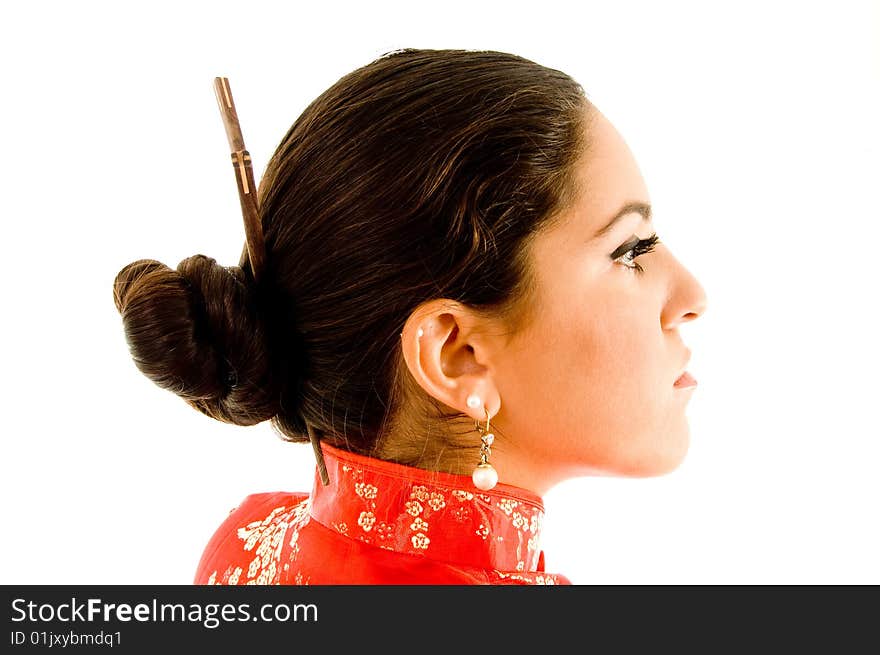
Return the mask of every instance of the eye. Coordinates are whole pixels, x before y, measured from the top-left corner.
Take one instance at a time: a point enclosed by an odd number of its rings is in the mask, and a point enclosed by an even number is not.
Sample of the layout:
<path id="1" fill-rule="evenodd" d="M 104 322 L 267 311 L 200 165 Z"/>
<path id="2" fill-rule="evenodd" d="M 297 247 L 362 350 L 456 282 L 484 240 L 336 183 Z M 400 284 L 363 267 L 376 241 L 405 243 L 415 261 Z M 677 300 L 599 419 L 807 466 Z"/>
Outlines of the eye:
<path id="1" fill-rule="evenodd" d="M 639 273 L 643 272 L 643 268 L 634 260 L 638 257 L 651 252 L 660 240 L 655 233 L 647 239 L 638 239 L 635 241 L 629 241 L 621 246 L 611 254 L 611 259 L 616 262 L 621 261 L 626 268 L 632 269 Z"/>

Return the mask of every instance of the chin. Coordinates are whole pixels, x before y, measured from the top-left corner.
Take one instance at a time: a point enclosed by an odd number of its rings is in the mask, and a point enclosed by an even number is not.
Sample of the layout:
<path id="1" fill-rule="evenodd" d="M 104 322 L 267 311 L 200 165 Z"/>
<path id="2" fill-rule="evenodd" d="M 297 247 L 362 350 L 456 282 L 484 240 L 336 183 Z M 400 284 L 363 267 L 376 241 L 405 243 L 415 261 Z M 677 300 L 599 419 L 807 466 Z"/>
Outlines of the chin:
<path id="1" fill-rule="evenodd" d="M 654 471 L 650 474 L 653 476 L 660 476 L 668 474 L 678 469 L 685 459 L 689 448 L 689 434 L 686 430 L 678 439 L 660 454 L 658 456 L 655 462 Z"/>
<path id="2" fill-rule="evenodd" d="M 682 456 L 667 459 L 661 464 L 656 467 L 650 475 L 652 477 L 656 477 L 666 475 L 673 472 L 678 469 L 685 459 L 686 452 L 681 455 Z"/>

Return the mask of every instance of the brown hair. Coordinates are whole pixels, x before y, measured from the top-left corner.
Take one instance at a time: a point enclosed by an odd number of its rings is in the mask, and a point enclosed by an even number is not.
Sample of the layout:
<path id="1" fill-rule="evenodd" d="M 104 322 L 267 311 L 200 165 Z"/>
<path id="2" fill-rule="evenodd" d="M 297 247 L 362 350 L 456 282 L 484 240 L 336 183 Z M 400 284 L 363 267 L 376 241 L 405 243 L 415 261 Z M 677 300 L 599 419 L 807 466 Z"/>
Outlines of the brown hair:
<path id="1" fill-rule="evenodd" d="M 404 421 L 400 414 L 415 392 L 400 350 L 399 335 L 410 313 L 427 299 L 449 298 L 508 322 L 514 331 L 523 327 L 534 286 L 526 255 L 529 240 L 573 204 L 579 193 L 573 172 L 587 144 L 588 101 L 581 85 L 565 74 L 516 55 L 492 51 L 402 49 L 389 53 L 346 75 L 314 100 L 292 125 L 267 165 L 258 193 L 266 250 L 266 271 L 256 284 L 245 249 L 239 266 L 225 267 L 203 254 L 184 259 L 174 270 L 155 260 L 140 260 L 123 267 L 114 280 L 114 298 L 135 365 L 158 385 L 177 394 L 204 414 L 225 422 L 249 426 L 269 419 L 282 440 L 308 442 L 306 422 L 331 445 L 415 465 L 427 439 L 450 440 L 439 431 L 432 437 L 431 421 L 452 418 L 438 410 Z M 394 435 L 400 447 L 380 447 L 389 425 L 409 425 L 409 436 Z"/>

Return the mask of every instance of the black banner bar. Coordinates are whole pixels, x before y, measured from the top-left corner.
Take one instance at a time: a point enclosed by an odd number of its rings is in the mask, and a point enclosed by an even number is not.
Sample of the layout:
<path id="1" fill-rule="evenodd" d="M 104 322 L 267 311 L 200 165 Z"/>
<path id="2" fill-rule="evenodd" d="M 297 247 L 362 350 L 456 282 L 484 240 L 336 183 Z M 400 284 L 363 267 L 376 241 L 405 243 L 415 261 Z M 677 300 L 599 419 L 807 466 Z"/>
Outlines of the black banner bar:
<path id="1" fill-rule="evenodd" d="M 735 645 L 761 651 L 772 645 L 788 649 L 805 636 L 813 648 L 825 643 L 837 653 L 846 642 L 874 651 L 879 641 L 875 625 L 880 598 L 876 587 L 720 586 L 571 586 L 567 587 L 345 586 L 0 586 L 6 630 L 0 641 L 0 652 L 12 653 L 46 649 L 107 649 L 118 652 L 188 651 L 192 648 L 248 652 L 259 646 L 282 646 L 286 652 L 302 646 L 318 647 L 335 654 L 347 646 L 373 652 L 434 652 L 445 645 L 461 653 L 484 648 L 496 651 L 504 643 L 519 651 L 528 645 L 556 651 L 575 643 L 577 650 L 589 650 L 609 640 L 625 652 L 646 640 L 652 650 L 698 643 L 705 652 Z"/>

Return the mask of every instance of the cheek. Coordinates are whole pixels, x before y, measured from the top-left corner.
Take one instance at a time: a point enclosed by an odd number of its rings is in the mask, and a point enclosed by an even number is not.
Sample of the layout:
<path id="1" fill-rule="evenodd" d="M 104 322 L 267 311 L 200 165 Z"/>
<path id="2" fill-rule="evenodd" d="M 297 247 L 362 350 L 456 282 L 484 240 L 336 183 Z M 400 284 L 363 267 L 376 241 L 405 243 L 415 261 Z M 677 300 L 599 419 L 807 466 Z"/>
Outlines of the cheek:
<path id="1" fill-rule="evenodd" d="M 510 426 L 529 443 L 541 442 L 541 448 L 531 454 L 559 466 L 589 469 L 627 474 L 649 471 L 673 449 L 679 428 L 671 419 L 674 408 L 670 362 L 660 319 L 659 295 L 623 276 L 613 277 L 599 271 L 570 271 L 556 278 L 567 282 L 546 286 L 553 291 L 542 299 L 538 321 L 528 333 L 511 344 L 498 371 L 503 411 Z"/>
<path id="2" fill-rule="evenodd" d="M 631 309 L 613 307 L 610 302 L 599 300 L 590 304 L 600 309 L 594 312 L 571 313 L 543 321 L 541 327 L 517 353 L 517 370 L 525 386 L 541 390 L 540 396 L 561 417 L 567 415 L 570 421 L 582 421 L 587 417 L 592 424 L 608 425 L 613 417 L 622 422 L 630 419 L 644 392 L 652 383 L 657 334 L 650 334 L 649 322 L 644 315 L 635 315 Z"/>
<path id="3" fill-rule="evenodd" d="M 603 312 L 582 318 L 569 335 L 571 357 L 567 377 L 583 402 L 579 403 L 582 416 L 585 411 L 596 418 L 604 417 L 610 420 L 631 421 L 641 396 L 645 390 L 653 357 L 651 346 L 654 342 L 648 330 L 644 316 L 638 316 L 625 309 L 616 309 L 606 302 Z"/>
<path id="4" fill-rule="evenodd" d="M 659 432 L 664 429 L 670 402 L 670 389 L 665 388 L 662 335 L 656 314 L 652 317 L 631 300 L 621 301 L 616 305 L 606 299 L 593 305 L 601 308 L 594 313 L 572 314 L 566 320 L 547 325 L 540 344 L 524 358 L 529 379 L 540 380 L 542 392 L 533 408 L 540 414 L 544 429 L 555 436 L 554 453 L 569 461 L 588 461 L 598 468 L 609 470 L 626 470 L 638 466 L 630 463 L 652 457 Z"/>

